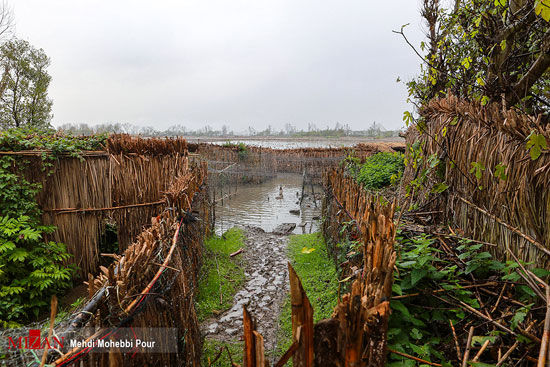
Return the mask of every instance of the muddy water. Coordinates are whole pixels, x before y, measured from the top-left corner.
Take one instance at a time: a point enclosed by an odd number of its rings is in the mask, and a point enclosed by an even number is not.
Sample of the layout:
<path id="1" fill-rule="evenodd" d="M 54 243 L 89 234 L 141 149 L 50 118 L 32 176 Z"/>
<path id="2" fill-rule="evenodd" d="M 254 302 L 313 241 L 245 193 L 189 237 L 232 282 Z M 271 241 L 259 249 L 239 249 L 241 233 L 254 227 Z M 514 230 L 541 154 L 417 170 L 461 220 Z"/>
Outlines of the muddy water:
<path id="1" fill-rule="evenodd" d="M 319 225 L 319 220 L 314 218 L 321 216 L 321 203 L 319 198 L 316 200 L 317 207 L 312 199 L 311 190 L 309 184 L 305 191 L 308 196 L 303 200 L 302 205 L 298 203 L 302 188 L 302 176 L 298 174 L 280 174 L 276 177 L 261 184 L 254 184 L 242 185 L 237 188 L 236 194 L 216 205 L 216 230 L 219 234 L 236 225 L 246 225 L 259 227 L 270 233 L 274 228 L 283 223 L 296 223 L 295 234 L 316 232 Z M 313 190 L 320 197 L 322 190 L 320 186 L 315 186 Z M 291 214 L 289 210 L 300 210 L 299 215 Z M 280 194 L 280 187 L 282 187 L 282 198 Z"/>

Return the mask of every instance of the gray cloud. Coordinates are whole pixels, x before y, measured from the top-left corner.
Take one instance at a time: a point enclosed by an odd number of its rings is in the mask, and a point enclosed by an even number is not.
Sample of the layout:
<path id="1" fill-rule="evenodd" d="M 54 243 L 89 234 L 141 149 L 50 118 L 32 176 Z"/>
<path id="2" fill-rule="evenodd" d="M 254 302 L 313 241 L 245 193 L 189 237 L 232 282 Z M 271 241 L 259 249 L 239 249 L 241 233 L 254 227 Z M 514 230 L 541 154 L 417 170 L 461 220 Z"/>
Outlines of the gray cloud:
<path id="1" fill-rule="evenodd" d="M 101 123 L 110 121 L 127 122 L 164 128 L 176 123 L 195 128 L 207 123 L 215 128 L 225 124 L 242 131 L 250 125 L 262 130 L 269 124 L 278 129 L 288 122 L 304 128 L 310 121 L 320 126 L 347 123 L 354 129 L 363 128 L 376 121 L 391 129 L 401 127 L 403 110 L 407 109 L 405 85 L 395 83 L 396 78 L 409 79 L 417 73 L 419 60 L 398 36 L 390 32 L 405 23 L 412 23 L 408 30 L 413 40 L 418 41 L 421 37 L 417 2 L 408 0 L 385 2 L 346 0 L 336 2 L 305 0 L 256 1 L 189 0 L 185 1 L 75 0 L 18 0 L 14 5 L 18 36 L 44 49 L 52 59 L 51 73 L 53 78 L 50 94 L 54 101 L 54 125 L 69 122 Z"/>

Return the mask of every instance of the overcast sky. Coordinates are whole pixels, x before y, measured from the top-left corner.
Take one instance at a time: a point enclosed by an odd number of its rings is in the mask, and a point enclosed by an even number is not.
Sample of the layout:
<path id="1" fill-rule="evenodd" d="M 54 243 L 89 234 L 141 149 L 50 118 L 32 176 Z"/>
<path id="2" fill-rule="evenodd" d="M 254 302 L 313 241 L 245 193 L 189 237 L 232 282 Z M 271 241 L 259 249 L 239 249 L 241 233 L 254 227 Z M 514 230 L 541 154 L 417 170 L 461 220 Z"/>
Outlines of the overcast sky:
<path id="1" fill-rule="evenodd" d="M 10 0 L 15 14 L 17 36 L 44 50 L 52 59 L 50 96 L 53 100 L 54 125 L 85 122 L 91 124 L 110 122 L 130 123 L 162 129 L 177 123 L 195 129 L 207 124 L 216 129 L 225 124 L 236 130 L 245 130 L 249 125 L 260 131 L 269 125 L 279 130 L 288 122 L 305 129 L 311 122 L 320 127 L 333 126 L 335 122 L 348 123 L 352 129 L 364 129 L 375 121 L 393 129 L 402 127 L 402 112 L 407 109 L 405 85 L 396 82 L 397 77 L 408 80 L 418 72 L 419 60 L 399 36 L 390 32 L 406 23 L 411 23 L 407 30 L 412 40 L 419 42 L 422 34 L 418 0 L 371 1 L 363 0 L 322 1 L 316 0 L 154 0 Z"/>

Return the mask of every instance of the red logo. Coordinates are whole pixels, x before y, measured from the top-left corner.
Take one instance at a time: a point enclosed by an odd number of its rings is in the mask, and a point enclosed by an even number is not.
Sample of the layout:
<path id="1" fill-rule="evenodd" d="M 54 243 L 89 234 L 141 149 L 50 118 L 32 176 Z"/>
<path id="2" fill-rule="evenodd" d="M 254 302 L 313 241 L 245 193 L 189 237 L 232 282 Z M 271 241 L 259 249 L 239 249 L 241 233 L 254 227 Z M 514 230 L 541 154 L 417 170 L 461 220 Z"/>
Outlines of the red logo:
<path id="1" fill-rule="evenodd" d="M 41 331 L 37 329 L 31 329 L 28 336 L 15 338 L 8 337 L 8 349 L 45 349 L 43 348 L 51 349 L 52 345 L 47 337 L 41 339 Z M 61 337 L 61 341 L 57 337 L 53 337 L 51 341 L 53 343 L 53 347 L 60 349 L 64 348 L 64 337 Z"/>

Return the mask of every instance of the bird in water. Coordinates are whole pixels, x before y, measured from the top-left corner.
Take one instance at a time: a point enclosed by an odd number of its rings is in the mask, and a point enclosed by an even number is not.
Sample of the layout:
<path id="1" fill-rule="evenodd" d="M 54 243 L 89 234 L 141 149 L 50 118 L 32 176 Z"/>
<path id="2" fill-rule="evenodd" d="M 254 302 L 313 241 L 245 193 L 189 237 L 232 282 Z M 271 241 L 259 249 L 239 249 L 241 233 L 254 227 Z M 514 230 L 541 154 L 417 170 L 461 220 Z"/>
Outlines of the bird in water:
<path id="1" fill-rule="evenodd" d="M 279 188 L 279 196 L 276 197 L 276 199 L 283 199 L 283 189 L 281 185 Z"/>

